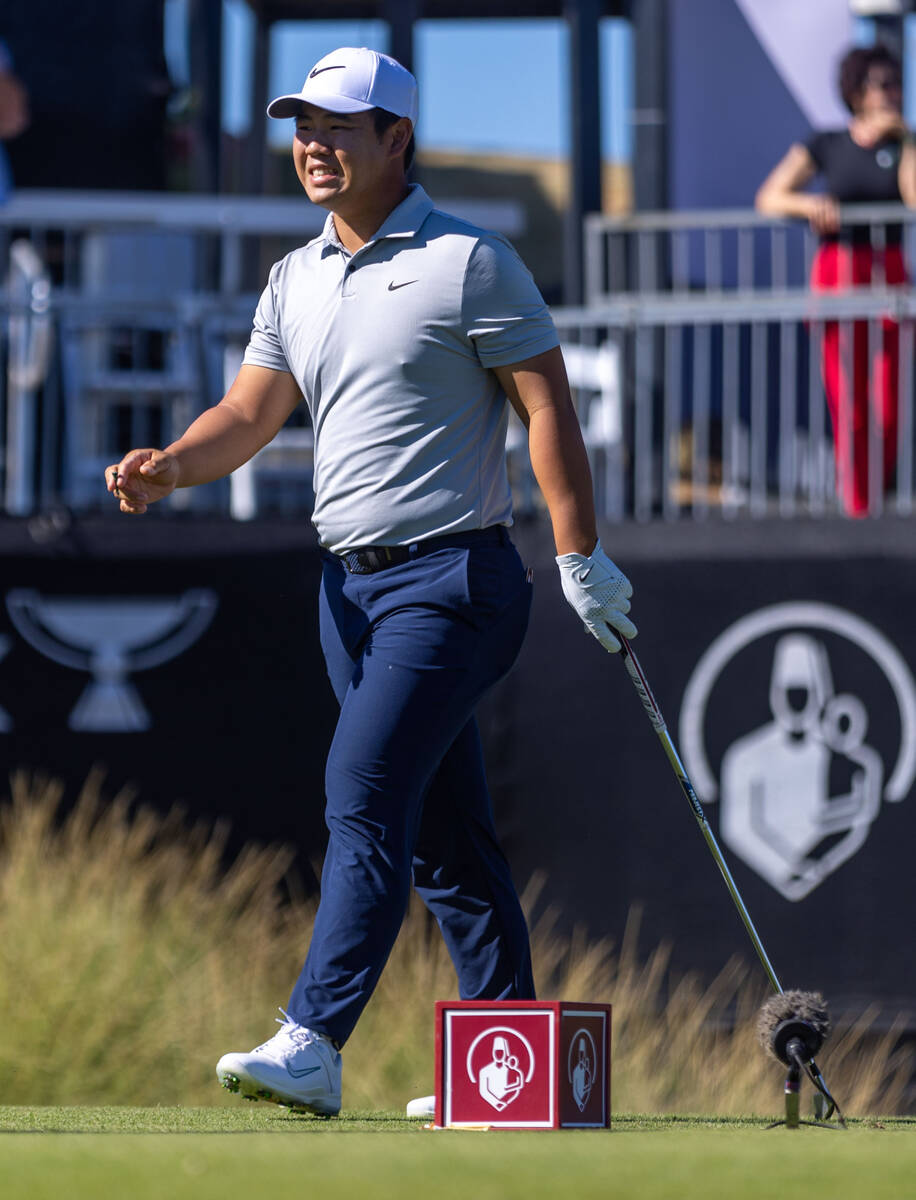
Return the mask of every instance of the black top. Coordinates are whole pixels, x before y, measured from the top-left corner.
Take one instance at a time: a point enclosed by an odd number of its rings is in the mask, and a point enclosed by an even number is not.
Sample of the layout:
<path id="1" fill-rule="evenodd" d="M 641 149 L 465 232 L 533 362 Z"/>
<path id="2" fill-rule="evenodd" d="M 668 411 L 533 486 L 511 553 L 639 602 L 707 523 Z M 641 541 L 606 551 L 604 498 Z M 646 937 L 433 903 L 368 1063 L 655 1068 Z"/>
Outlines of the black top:
<path id="1" fill-rule="evenodd" d="M 868 203 L 873 204 L 903 203 L 897 179 L 902 147 L 899 138 L 888 138 L 867 149 L 855 143 L 847 129 L 814 133 L 806 146 L 818 170 L 824 177 L 828 193 L 842 204 Z M 843 227 L 838 235 L 831 235 L 823 240 L 852 240 L 858 243 L 871 241 L 869 226 Z M 886 226 L 886 244 L 900 244 L 902 232 L 900 225 Z"/>

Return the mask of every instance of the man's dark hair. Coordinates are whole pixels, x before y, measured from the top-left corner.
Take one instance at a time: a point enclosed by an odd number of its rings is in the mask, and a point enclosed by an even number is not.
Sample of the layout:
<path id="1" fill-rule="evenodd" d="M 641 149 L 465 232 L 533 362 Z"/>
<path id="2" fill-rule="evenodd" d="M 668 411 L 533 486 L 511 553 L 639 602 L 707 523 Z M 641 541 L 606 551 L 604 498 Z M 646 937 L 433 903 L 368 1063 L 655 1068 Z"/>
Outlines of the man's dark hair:
<path id="1" fill-rule="evenodd" d="M 376 135 L 380 139 L 389 128 L 401 118 L 392 112 L 376 106 L 372 111 Z M 404 163 L 405 171 L 409 170 L 413 162 L 415 154 L 415 139 L 412 131 L 404 156 Z"/>
<path id="2" fill-rule="evenodd" d="M 855 114 L 856 108 L 866 85 L 867 76 L 873 66 L 886 67 L 901 78 L 901 63 L 889 48 L 880 44 L 866 48 L 854 48 L 845 55 L 839 65 L 838 80 L 839 90 L 844 103 L 851 113 Z"/>

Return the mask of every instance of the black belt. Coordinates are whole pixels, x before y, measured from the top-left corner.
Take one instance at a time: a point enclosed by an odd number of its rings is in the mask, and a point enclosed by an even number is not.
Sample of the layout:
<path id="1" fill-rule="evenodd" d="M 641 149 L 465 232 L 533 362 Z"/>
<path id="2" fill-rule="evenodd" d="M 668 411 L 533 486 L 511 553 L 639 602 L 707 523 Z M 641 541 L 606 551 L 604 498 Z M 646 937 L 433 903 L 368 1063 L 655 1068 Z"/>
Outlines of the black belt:
<path id="1" fill-rule="evenodd" d="M 498 525 L 486 528 L 455 533 L 418 541 L 405 546 L 375 546 L 359 547 L 335 556 L 350 574 L 371 574 L 408 561 L 414 558 L 448 547 L 469 547 L 482 543 L 500 544 L 509 541 L 506 527 Z"/>

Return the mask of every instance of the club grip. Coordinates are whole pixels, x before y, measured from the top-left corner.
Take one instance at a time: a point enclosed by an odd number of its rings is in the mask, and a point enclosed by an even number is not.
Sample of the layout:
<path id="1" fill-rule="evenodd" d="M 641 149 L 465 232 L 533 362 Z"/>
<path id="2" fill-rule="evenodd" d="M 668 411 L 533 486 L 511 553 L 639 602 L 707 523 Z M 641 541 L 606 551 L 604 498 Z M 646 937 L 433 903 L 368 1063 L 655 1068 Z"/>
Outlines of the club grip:
<path id="1" fill-rule="evenodd" d="M 664 717 L 628 640 L 622 634 L 617 634 L 621 642 L 624 664 L 653 727 L 660 734 L 666 732 L 667 727 Z"/>

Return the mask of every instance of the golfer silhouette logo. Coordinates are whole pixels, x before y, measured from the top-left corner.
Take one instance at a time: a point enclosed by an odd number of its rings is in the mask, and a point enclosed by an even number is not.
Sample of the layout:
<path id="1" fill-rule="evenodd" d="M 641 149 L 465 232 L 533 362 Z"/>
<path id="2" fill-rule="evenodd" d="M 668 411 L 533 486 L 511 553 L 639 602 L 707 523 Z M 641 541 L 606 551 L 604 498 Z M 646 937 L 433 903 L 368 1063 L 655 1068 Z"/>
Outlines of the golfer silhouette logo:
<path id="1" fill-rule="evenodd" d="M 898 802 L 906 797 L 916 772 L 916 688 L 908 668 L 893 646 L 873 627 L 845 612 L 825 606 L 796 604 L 762 610 L 727 630 L 704 655 L 685 692 L 681 729 L 687 767 L 704 802 L 721 795 L 720 829 L 724 842 L 788 900 L 803 899 L 863 845 L 884 799 Z M 772 719 L 733 740 L 723 753 L 718 789 L 703 752 L 702 722 L 708 696 L 719 673 L 746 644 L 795 624 L 795 629 L 781 633 L 774 645 L 767 696 Z M 898 759 L 887 780 L 883 758 L 868 741 L 868 711 L 861 695 L 835 691 L 831 660 L 826 642 L 812 630 L 843 636 L 869 655 L 893 690 L 900 716 L 901 739 Z M 841 644 L 834 651 L 841 673 L 846 660 Z"/>
<path id="2" fill-rule="evenodd" d="M 580 1112 L 584 1111 L 593 1087 L 597 1057 L 594 1041 L 588 1030 L 580 1028 L 571 1039 L 568 1055 L 568 1079 L 571 1085 L 574 1100 Z"/>
<path id="3" fill-rule="evenodd" d="M 769 695 L 774 721 L 731 744 L 723 759 L 721 778 L 721 831 L 726 842 L 787 898 L 796 899 L 808 894 L 839 863 L 849 858 L 863 843 L 880 807 L 883 768 L 878 754 L 864 743 L 868 717 L 861 699 L 851 695 L 834 695 L 826 651 L 822 644 L 808 635 L 794 634 L 783 637 L 776 645 Z"/>
<path id="4" fill-rule="evenodd" d="M 468 1074 L 483 1100 L 498 1112 L 502 1112 L 515 1100 L 532 1077 L 535 1067 L 533 1050 L 527 1039 L 516 1031 L 506 1027 L 492 1027 L 476 1037 L 468 1052 L 467 1061 Z"/>
<path id="5" fill-rule="evenodd" d="M 492 1051 L 492 1059 L 479 1071 L 478 1086 L 480 1096 L 499 1112 L 505 1109 L 516 1097 L 524 1086 L 524 1077 L 518 1068 L 519 1058 L 509 1053 L 509 1044 L 505 1037 L 498 1035 L 493 1038 Z"/>

